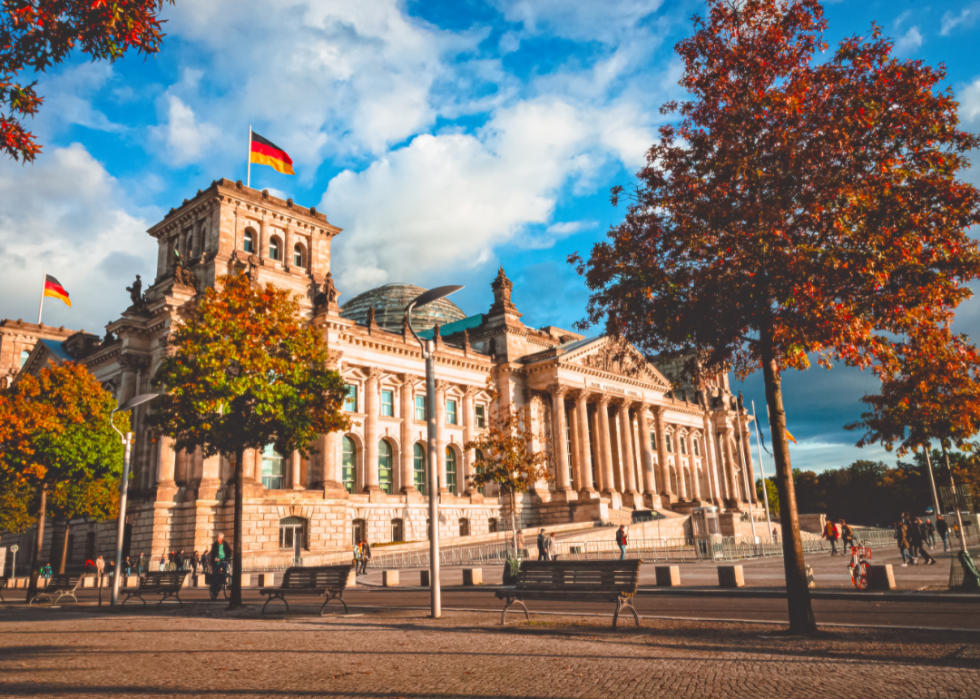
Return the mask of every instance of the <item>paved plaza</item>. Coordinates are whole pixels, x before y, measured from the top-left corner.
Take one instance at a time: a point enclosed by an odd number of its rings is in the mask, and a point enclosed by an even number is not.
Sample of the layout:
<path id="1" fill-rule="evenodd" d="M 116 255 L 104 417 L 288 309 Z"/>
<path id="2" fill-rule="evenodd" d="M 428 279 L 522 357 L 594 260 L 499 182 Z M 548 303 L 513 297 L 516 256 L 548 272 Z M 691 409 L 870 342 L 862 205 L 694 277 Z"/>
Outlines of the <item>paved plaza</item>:
<path id="1" fill-rule="evenodd" d="M 443 620 L 429 620 L 421 612 L 352 610 L 351 616 L 321 617 L 299 613 L 284 618 L 259 618 L 255 606 L 230 615 L 217 605 L 195 604 L 107 613 L 94 608 L 29 610 L 7 607 L 0 614 L 0 696 L 65 697 L 462 697 L 778 697 L 936 697 L 974 697 L 980 690 L 980 634 L 827 628 L 811 641 L 781 636 L 777 626 L 644 620 L 642 628 L 610 629 L 608 618 L 556 617 L 499 627 L 496 614 L 447 613 Z"/>

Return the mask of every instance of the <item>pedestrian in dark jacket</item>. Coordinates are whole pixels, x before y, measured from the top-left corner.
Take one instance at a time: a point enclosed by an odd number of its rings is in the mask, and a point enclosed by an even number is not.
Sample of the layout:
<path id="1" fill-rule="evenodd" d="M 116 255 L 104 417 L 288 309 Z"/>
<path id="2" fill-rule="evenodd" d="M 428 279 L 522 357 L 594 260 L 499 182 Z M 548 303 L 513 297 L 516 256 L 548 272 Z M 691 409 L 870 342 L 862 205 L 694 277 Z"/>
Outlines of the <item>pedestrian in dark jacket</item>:
<path id="1" fill-rule="evenodd" d="M 194 551 L 191 557 L 190 561 L 191 569 L 192 573 L 196 575 L 199 565 L 200 559 L 197 551 Z"/>
<path id="2" fill-rule="evenodd" d="M 936 560 L 926 551 L 926 540 L 927 534 L 926 529 L 920 518 L 916 518 L 909 530 L 910 532 L 910 542 L 912 546 L 913 561 L 917 563 L 917 558 L 921 556 L 924 560 L 924 565 L 936 565 Z"/>
<path id="3" fill-rule="evenodd" d="M 174 563 L 175 561 L 176 570 L 181 571 L 185 568 L 185 559 L 183 549 L 176 554 Z"/>
<path id="4" fill-rule="evenodd" d="M 138 575 L 142 575 L 146 571 L 147 563 L 147 559 L 143 552 L 141 552 L 138 558 L 137 563 L 137 567 Z"/>
<path id="5" fill-rule="evenodd" d="M 935 548 L 936 544 L 935 539 L 935 534 L 936 530 L 934 525 L 931 519 L 927 519 L 924 524 L 926 529 L 926 538 L 928 543 L 930 547 Z"/>
<path id="6" fill-rule="evenodd" d="M 944 551 L 948 551 L 948 523 L 941 514 L 937 516 L 936 528 L 937 532 L 942 540 L 944 548 Z"/>
<path id="7" fill-rule="evenodd" d="M 845 520 L 841 519 L 839 522 L 839 530 L 844 546 L 844 553 L 849 555 L 850 549 L 853 545 L 854 535 L 853 530 L 850 526 L 846 524 Z"/>
<path id="8" fill-rule="evenodd" d="M 901 567 L 907 567 L 908 562 L 911 558 L 907 527 L 904 521 L 900 520 L 895 523 L 895 537 L 897 545 L 901 553 L 903 560 Z"/>
<path id="9" fill-rule="evenodd" d="M 628 542 L 628 537 L 624 525 L 621 525 L 616 534 L 616 541 L 621 553 L 620 560 L 625 560 L 626 556 L 626 550 Z"/>
<path id="10" fill-rule="evenodd" d="M 537 537 L 537 544 L 538 556 L 537 560 L 542 561 L 547 559 L 547 555 L 545 545 L 545 529 L 541 528 L 539 533 Z"/>

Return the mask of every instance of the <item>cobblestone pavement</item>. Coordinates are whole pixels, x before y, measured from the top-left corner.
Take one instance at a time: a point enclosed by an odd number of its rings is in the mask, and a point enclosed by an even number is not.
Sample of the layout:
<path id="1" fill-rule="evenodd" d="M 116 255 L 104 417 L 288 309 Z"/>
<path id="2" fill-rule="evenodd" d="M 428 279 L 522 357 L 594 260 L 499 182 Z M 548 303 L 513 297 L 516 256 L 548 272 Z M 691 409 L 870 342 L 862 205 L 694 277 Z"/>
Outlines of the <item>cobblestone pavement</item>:
<path id="1" fill-rule="evenodd" d="M 780 636 L 774 626 L 645 620 L 642 628 L 611 630 L 608 620 L 552 617 L 546 622 L 498 627 L 496 614 L 449 613 L 437 622 L 407 611 L 331 617 L 292 614 L 287 619 L 258 617 L 255 606 L 233 614 L 199 604 L 107 615 L 88 608 L 0 611 L 0 696 L 65 697 L 402 697 L 406 699 L 464 697 L 752 697 L 975 697 L 980 691 L 980 634 L 833 629 L 808 640 Z"/>

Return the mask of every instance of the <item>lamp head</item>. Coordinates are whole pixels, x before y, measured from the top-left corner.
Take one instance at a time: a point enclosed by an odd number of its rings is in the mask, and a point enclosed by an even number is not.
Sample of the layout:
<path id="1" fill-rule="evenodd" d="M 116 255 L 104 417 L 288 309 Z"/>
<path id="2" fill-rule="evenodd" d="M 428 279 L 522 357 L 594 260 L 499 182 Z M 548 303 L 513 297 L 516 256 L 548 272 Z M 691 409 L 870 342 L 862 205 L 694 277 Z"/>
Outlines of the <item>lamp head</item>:
<path id="1" fill-rule="evenodd" d="M 129 411 L 137 406 L 150 401 L 158 397 L 160 395 L 154 393 L 150 394 L 143 394 L 135 396 L 124 403 L 114 410 L 113 412 L 125 411 Z"/>

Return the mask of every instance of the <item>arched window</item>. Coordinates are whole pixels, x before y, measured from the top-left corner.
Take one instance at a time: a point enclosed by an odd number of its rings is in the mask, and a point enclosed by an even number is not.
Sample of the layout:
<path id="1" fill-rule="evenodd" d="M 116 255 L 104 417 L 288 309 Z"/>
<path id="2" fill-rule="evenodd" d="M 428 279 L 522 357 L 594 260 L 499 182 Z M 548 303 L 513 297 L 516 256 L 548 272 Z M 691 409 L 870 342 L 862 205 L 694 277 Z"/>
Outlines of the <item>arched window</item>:
<path id="1" fill-rule="evenodd" d="M 475 452 L 475 458 L 478 463 L 484 459 L 483 454 L 481 450 L 477 449 Z M 486 487 L 485 485 L 480 485 L 477 489 L 481 495 L 485 495 Z M 476 470 L 477 473 L 482 473 L 484 469 L 481 467 L 477 467 Z"/>
<path id="2" fill-rule="evenodd" d="M 281 455 L 275 452 L 273 445 L 267 445 L 262 453 L 262 484 L 265 489 L 283 489 L 285 484 L 284 469 L 284 460 Z"/>
<path id="3" fill-rule="evenodd" d="M 425 453 L 425 449 L 422 444 L 416 443 L 413 450 L 414 459 L 413 460 L 414 485 L 418 492 L 425 496 L 427 491 Z"/>
<path id="4" fill-rule="evenodd" d="M 381 490 L 387 494 L 391 494 L 392 490 L 393 454 L 391 444 L 386 440 L 379 440 L 379 447 L 378 479 Z"/>
<path id="5" fill-rule="evenodd" d="M 251 254 L 255 252 L 255 234 L 251 229 L 247 229 L 244 234 L 243 241 L 243 250 L 247 253 Z"/>
<path id="6" fill-rule="evenodd" d="M 279 548 L 286 550 L 293 550 L 297 540 L 301 548 L 308 549 L 308 545 L 306 529 L 306 520 L 299 517 L 287 517 L 280 520 L 279 527 L 280 537 Z"/>
<path id="7" fill-rule="evenodd" d="M 356 447 L 353 441 L 350 437 L 344 436 L 343 441 L 342 474 L 343 484 L 348 493 L 353 493 L 355 484 Z"/>
<path id="8" fill-rule="evenodd" d="M 299 267 L 304 267 L 304 249 L 301 244 L 297 244 L 294 246 L 293 257 L 293 265 Z"/>
<path id="9" fill-rule="evenodd" d="M 457 493 L 456 485 L 457 467 L 455 450 L 451 447 L 446 447 L 446 482 L 445 486 L 451 494 L 456 495 Z"/>
<path id="10" fill-rule="evenodd" d="M 391 526 L 392 537 L 391 538 L 392 542 L 402 542 L 405 540 L 404 533 L 404 520 L 395 518 L 397 519 L 392 519 Z"/>
<path id="11" fill-rule="evenodd" d="M 470 536 L 470 525 L 469 520 L 465 518 L 461 518 L 458 523 L 459 527 L 459 536 Z"/>
<path id="12" fill-rule="evenodd" d="M 282 257 L 281 244 L 278 238 L 272 237 L 269 244 L 269 258 L 273 260 L 280 261 Z"/>
<path id="13" fill-rule="evenodd" d="M 30 349 L 23 349 L 20 354 L 20 367 L 23 368 L 27 362 L 30 355 Z"/>

